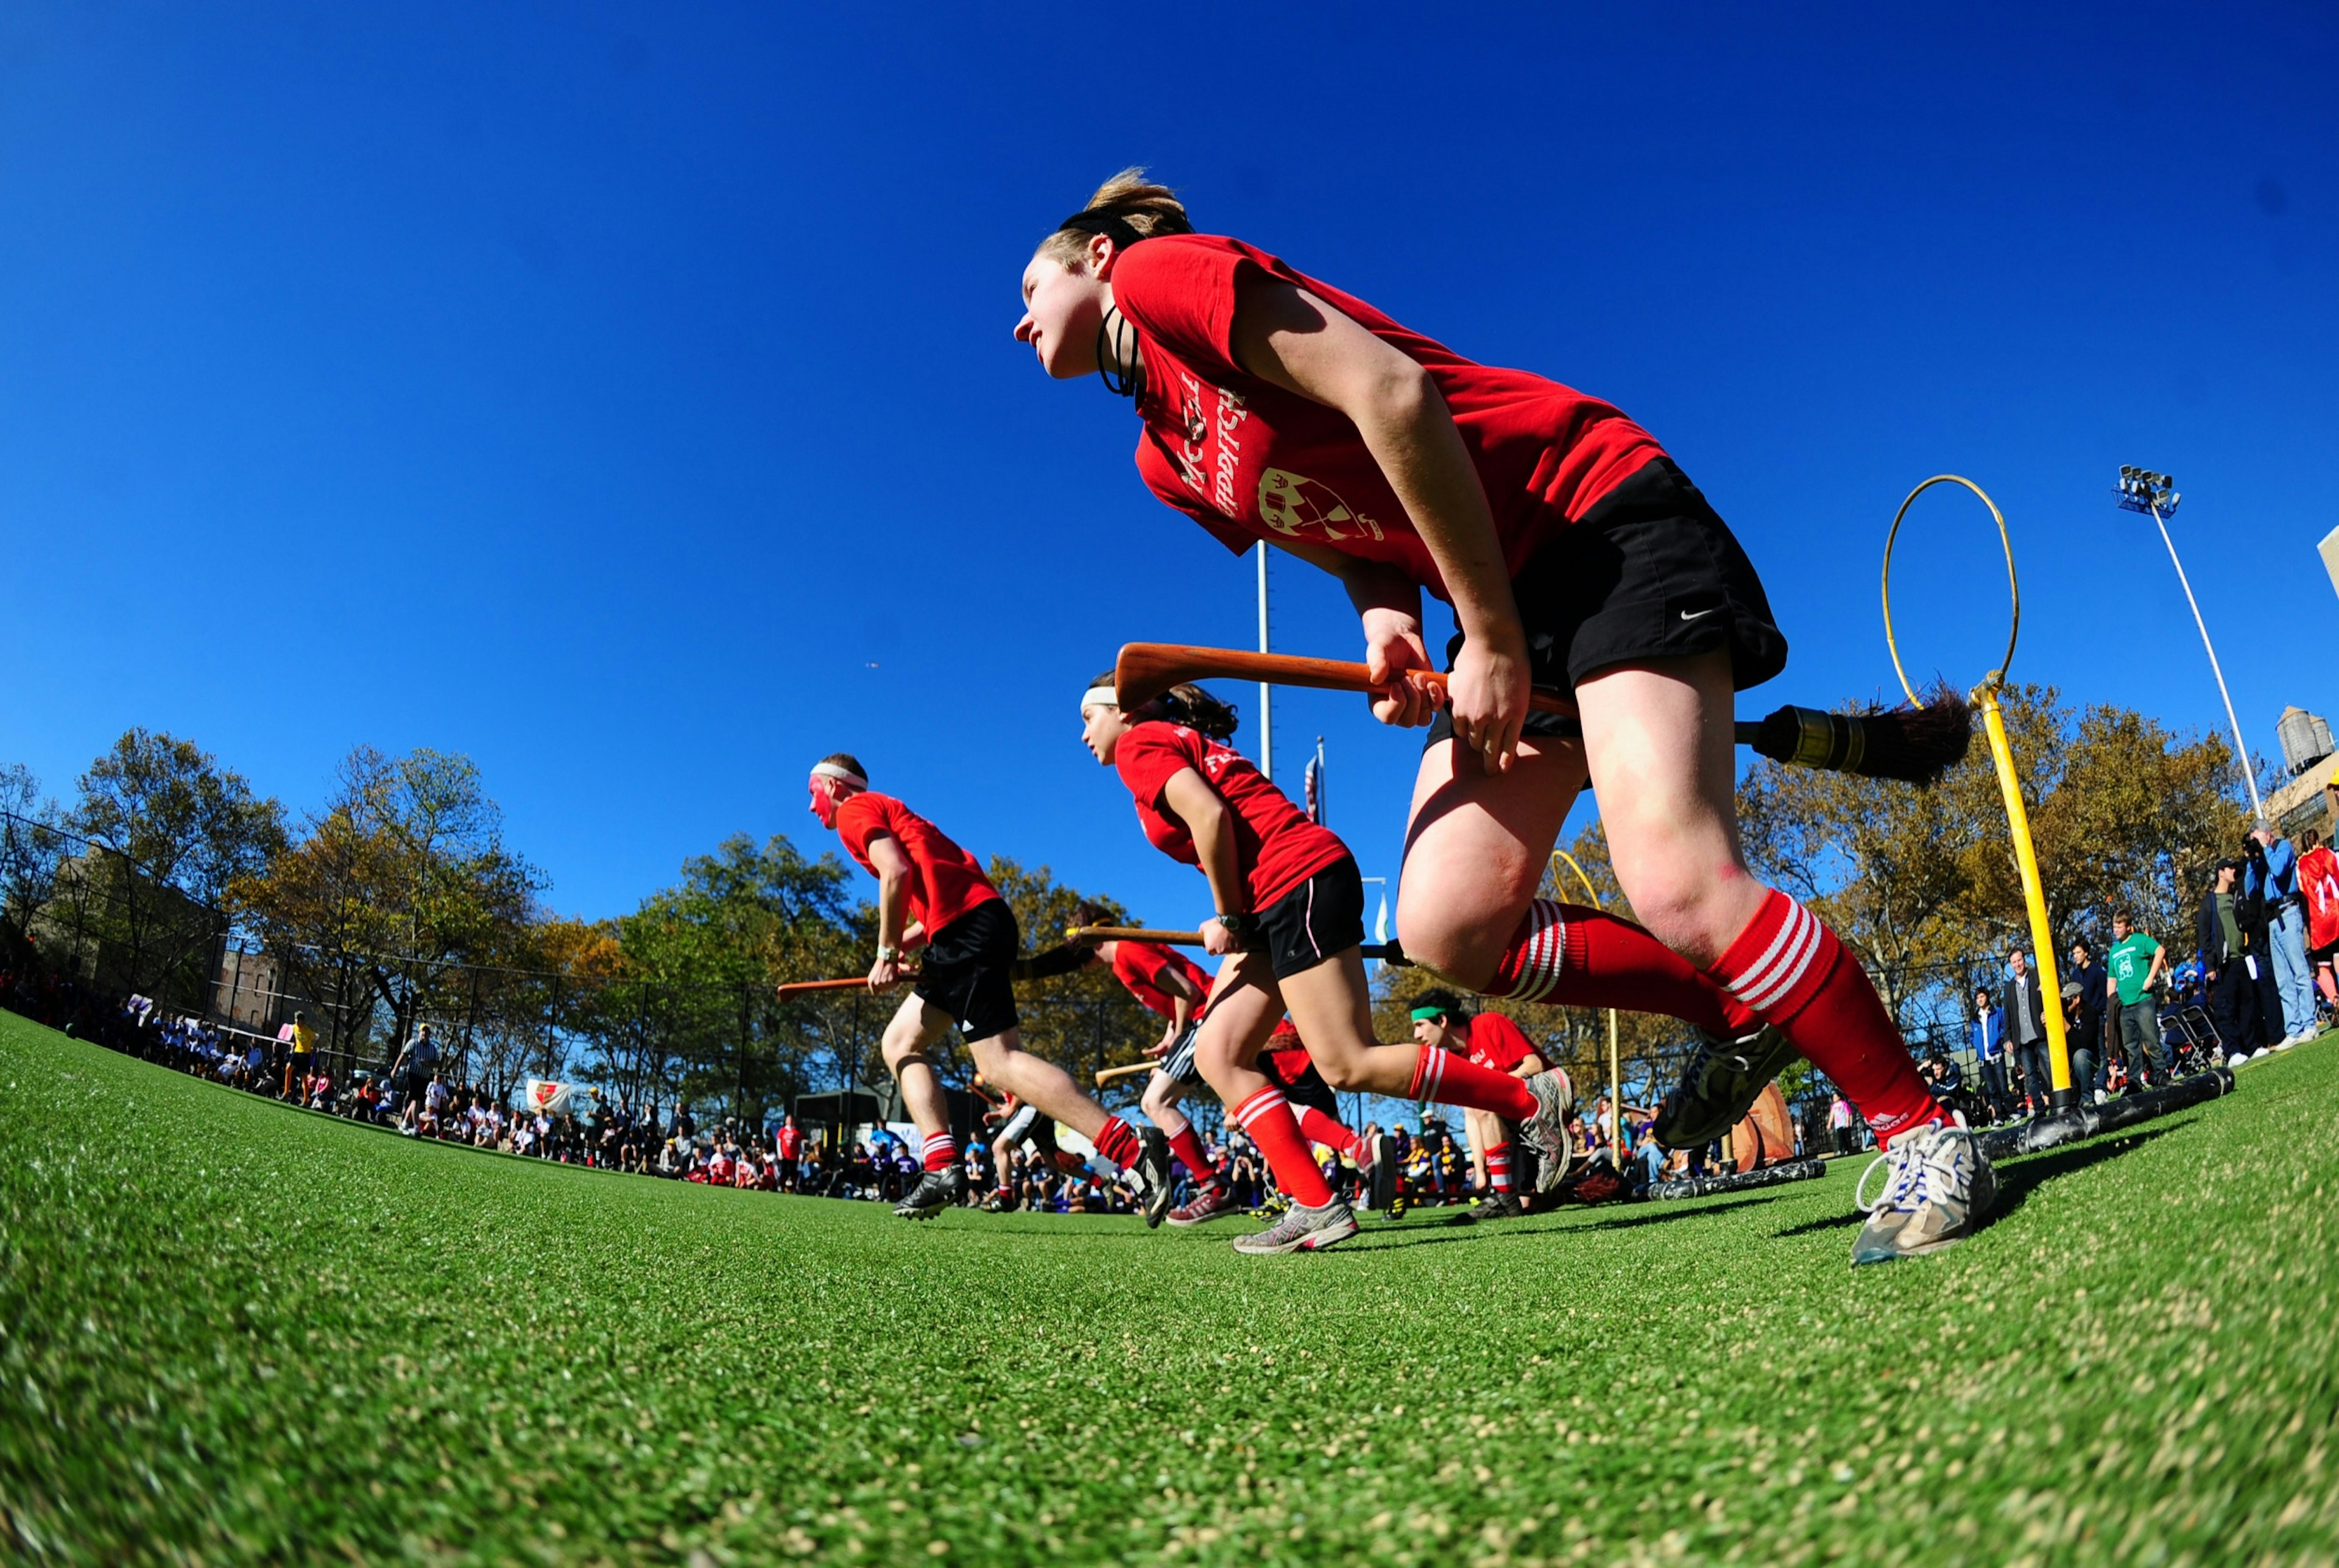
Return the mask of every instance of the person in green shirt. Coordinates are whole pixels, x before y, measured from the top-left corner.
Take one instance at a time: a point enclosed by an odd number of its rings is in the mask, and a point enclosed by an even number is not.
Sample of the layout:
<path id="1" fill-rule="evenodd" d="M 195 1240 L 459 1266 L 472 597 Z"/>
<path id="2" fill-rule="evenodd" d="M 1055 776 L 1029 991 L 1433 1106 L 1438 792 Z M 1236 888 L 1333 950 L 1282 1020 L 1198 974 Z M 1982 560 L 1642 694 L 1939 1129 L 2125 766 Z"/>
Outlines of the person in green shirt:
<path id="1" fill-rule="evenodd" d="M 2136 928 L 2130 912 L 2119 911 L 2113 915 L 2114 943 L 2107 955 L 2109 1002 L 2117 1014 L 2116 1039 L 2127 1062 L 2130 1089 L 2139 1089 L 2147 1082 L 2147 1070 L 2158 1070 L 2158 1006 L 2154 993 L 2166 969 L 2166 951 L 2154 938 Z"/>

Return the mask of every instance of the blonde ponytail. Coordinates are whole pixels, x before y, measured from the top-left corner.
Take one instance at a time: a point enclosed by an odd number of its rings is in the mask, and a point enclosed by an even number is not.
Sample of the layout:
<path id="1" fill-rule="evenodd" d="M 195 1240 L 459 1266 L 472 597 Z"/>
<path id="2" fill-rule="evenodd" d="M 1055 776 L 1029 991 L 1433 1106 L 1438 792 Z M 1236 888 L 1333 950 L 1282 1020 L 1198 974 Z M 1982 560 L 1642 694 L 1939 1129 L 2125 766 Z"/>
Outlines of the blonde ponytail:
<path id="1" fill-rule="evenodd" d="M 1132 166 L 1118 173 L 1099 187 L 1083 208 L 1041 242 L 1037 253 L 1049 256 L 1071 271 L 1080 269 L 1091 237 L 1097 232 L 1112 235 L 1120 245 L 1160 235 L 1192 233 L 1193 226 L 1183 205 L 1169 187 L 1150 182 L 1141 167 Z"/>

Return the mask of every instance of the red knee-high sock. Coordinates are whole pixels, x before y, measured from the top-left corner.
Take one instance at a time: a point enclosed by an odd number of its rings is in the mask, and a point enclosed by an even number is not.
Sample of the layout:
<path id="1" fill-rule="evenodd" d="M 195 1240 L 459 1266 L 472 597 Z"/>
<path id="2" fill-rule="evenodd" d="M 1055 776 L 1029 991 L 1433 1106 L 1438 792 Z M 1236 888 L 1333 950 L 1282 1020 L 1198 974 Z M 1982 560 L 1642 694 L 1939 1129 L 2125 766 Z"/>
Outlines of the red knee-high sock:
<path id="1" fill-rule="evenodd" d="M 1198 1136 L 1189 1123 L 1169 1138 L 1173 1150 L 1195 1179 L 1204 1181 L 1214 1179 L 1218 1174 L 1216 1166 L 1209 1159 Z"/>
<path id="2" fill-rule="evenodd" d="M 1748 1007 L 1781 1030 L 1795 1048 L 1836 1083 L 1882 1139 L 1927 1122 L 1949 1119 L 1917 1073 L 1903 1039 L 1860 965 L 1825 925 L 1791 897 L 1772 889 L 1756 916 L 1707 972 Z"/>
<path id="3" fill-rule="evenodd" d="M 957 1151 L 953 1136 L 947 1131 L 925 1135 L 923 1147 L 923 1169 L 928 1172 L 946 1170 L 956 1162 Z"/>
<path id="4" fill-rule="evenodd" d="M 1283 1190 L 1297 1203 L 1308 1208 L 1320 1208 L 1332 1201 L 1332 1194 L 1281 1091 L 1270 1085 L 1248 1097 L 1229 1111 L 1229 1119 L 1244 1129 L 1259 1148 Z"/>
<path id="5" fill-rule="evenodd" d="M 1488 1111 L 1508 1120 L 1525 1120 L 1535 1113 L 1538 1105 L 1522 1080 L 1470 1062 L 1457 1054 L 1423 1044 L 1406 1097 L 1417 1102 L 1432 1101 Z"/>
<path id="6" fill-rule="evenodd" d="M 1100 1154 L 1118 1167 L 1126 1169 L 1134 1165 L 1141 1154 L 1141 1143 L 1135 1131 L 1119 1116 L 1110 1116 L 1092 1141 Z"/>
<path id="7" fill-rule="evenodd" d="M 1757 1026 L 1756 1015 L 1723 988 L 1635 923 L 1590 908 L 1540 898 L 1532 902 L 1485 991 L 1486 995 L 1561 1005 L 1596 1007 L 1675 1016 L 1711 1034 L 1732 1040 L 1750 1032 Z"/>
<path id="8" fill-rule="evenodd" d="M 1297 1114 L 1297 1122 L 1301 1131 L 1311 1142 L 1326 1146 L 1351 1159 L 1362 1162 L 1366 1156 L 1363 1142 L 1357 1134 L 1335 1119 L 1311 1107 L 1303 1107 Z"/>
<path id="9" fill-rule="evenodd" d="M 1512 1178 L 1512 1145 L 1507 1141 L 1489 1148 L 1485 1152 L 1485 1159 L 1489 1182 L 1494 1190 L 1498 1193 L 1509 1193 L 1513 1190 Z"/>

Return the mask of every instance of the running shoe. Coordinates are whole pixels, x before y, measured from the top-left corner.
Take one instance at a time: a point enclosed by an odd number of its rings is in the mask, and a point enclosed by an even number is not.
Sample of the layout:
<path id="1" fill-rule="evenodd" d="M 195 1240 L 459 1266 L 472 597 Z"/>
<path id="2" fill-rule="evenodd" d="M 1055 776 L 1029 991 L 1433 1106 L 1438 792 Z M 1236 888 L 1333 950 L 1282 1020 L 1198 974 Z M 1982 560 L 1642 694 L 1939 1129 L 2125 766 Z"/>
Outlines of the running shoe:
<path id="1" fill-rule="evenodd" d="M 1149 1228 L 1158 1228 L 1170 1210 L 1172 1196 L 1171 1150 L 1166 1136 L 1157 1129 L 1148 1129 L 1143 1132 L 1140 1157 L 1133 1169 L 1142 1186 L 1144 1197 L 1144 1218 Z"/>
<path id="2" fill-rule="evenodd" d="M 1002 1188 L 992 1191 L 984 1205 L 986 1211 L 993 1213 L 1005 1213 L 1014 1211 L 1018 1206 L 1016 1196 L 1012 1189 Z"/>
<path id="3" fill-rule="evenodd" d="M 893 1209 L 896 1216 L 912 1219 L 926 1219 L 960 1201 L 966 1191 L 963 1169 L 954 1166 L 948 1169 L 924 1172 L 918 1185 Z"/>
<path id="4" fill-rule="evenodd" d="M 1937 1252 L 1970 1235 L 1995 1200 L 1998 1185 L 1993 1169 L 1969 1130 L 1951 1123 L 1934 1123 L 1903 1132 L 1889 1141 L 1884 1158 L 1890 1171 L 1885 1192 L 1870 1214 L 1852 1251 L 1853 1265 L 1885 1262 Z"/>
<path id="5" fill-rule="evenodd" d="M 1674 1149 L 1700 1148 L 1724 1136 L 1745 1117 L 1761 1093 L 1798 1055 L 1796 1050 L 1775 1026 L 1766 1023 L 1755 1031 L 1726 1043 L 1705 1036 L 1685 1069 L 1681 1082 L 1664 1097 L 1654 1120 L 1653 1131 L 1659 1143 Z"/>
<path id="6" fill-rule="evenodd" d="M 1447 1219 L 1446 1224 L 1454 1226 L 1467 1226 L 1496 1220 L 1521 1218 L 1525 1211 L 1516 1197 L 1509 1192 L 1491 1191 L 1483 1195 L 1472 1208 Z"/>
<path id="7" fill-rule="evenodd" d="M 1172 1210 L 1166 1216 L 1167 1223 L 1173 1227 L 1185 1228 L 1240 1212 L 1230 1186 L 1223 1181 L 1211 1181 L 1197 1188 L 1187 1204 Z"/>
<path id="8" fill-rule="evenodd" d="M 1239 1253 L 1257 1255 L 1322 1250 L 1357 1234 L 1358 1226 L 1349 1207 L 1337 1197 L 1323 1207 L 1312 1208 L 1294 1204 L 1278 1223 L 1265 1230 L 1236 1238 L 1231 1246 Z"/>
<path id="9" fill-rule="evenodd" d="M 1571 1144 L 1566 1124 L 1575 1104 L 1571 1078 L 1563 1069 L 1553 1069 L 1528 1078 L 1526 1086 L 1535 1100 L 1536 1110 L 1519 1125 L 1519 1133 L 1535 1150 L 1541 1161 L 1536 1178 L 1536 1191 L 1550 1191 L 1565 1176 L 1571 1155 Z"/>

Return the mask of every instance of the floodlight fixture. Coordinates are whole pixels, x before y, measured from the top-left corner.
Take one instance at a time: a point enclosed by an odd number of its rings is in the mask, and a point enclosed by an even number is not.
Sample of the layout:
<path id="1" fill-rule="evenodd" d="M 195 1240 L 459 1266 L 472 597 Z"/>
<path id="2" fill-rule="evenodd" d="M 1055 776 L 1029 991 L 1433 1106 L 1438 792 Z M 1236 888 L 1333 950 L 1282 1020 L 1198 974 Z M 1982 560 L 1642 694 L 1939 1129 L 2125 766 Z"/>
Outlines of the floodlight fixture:
<path id="1" fill-rule="evenodd" d="M 2170 476 L 2131 465 L 2123 465 L 2119 471 L 2119 480 L 2117 487 L 2117 503 L 2122 508 L 2141 513 L 2152 513 L 2163 518 L 2174 513 L 2181 500 Z"/>

